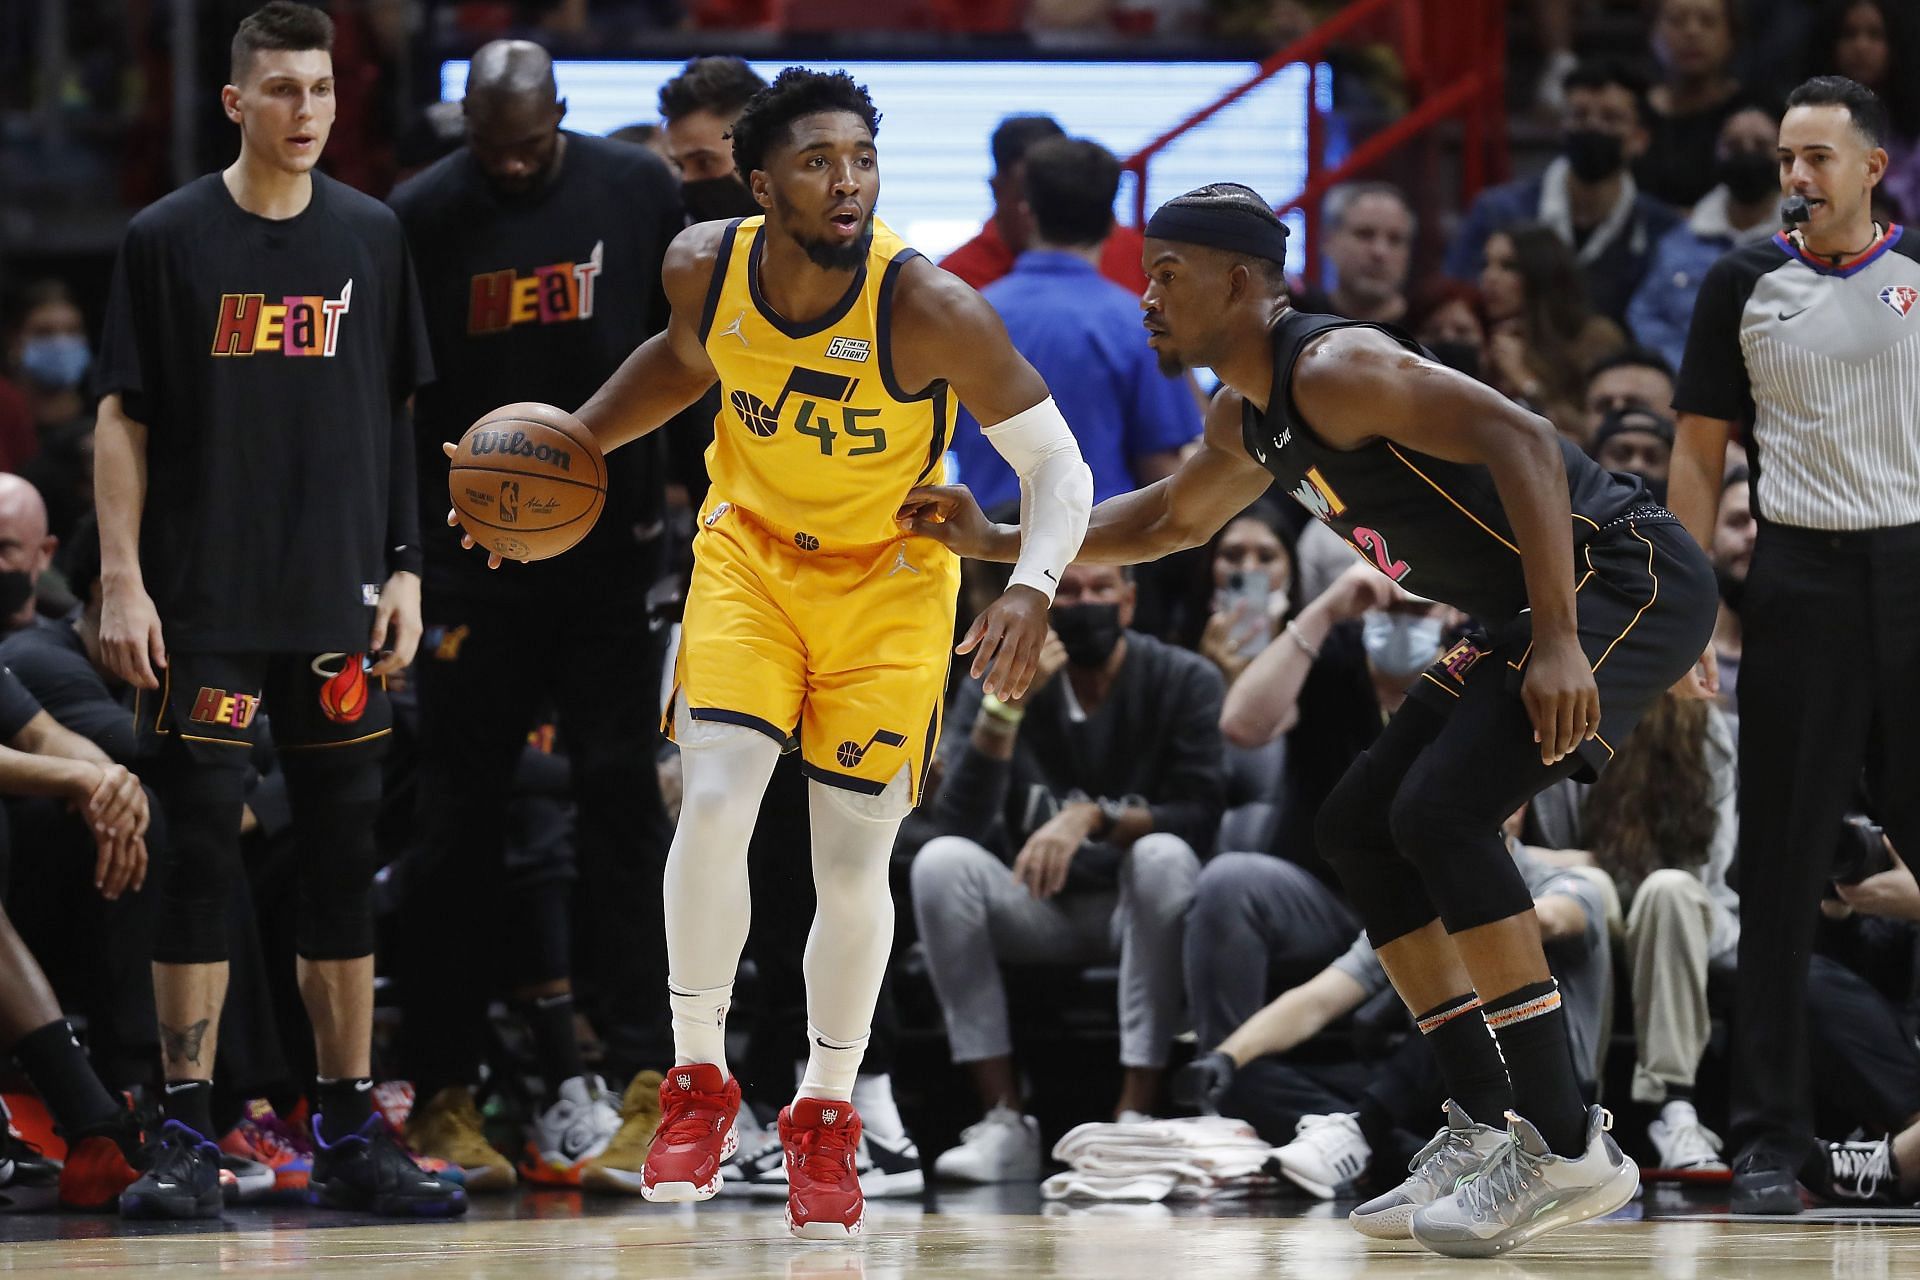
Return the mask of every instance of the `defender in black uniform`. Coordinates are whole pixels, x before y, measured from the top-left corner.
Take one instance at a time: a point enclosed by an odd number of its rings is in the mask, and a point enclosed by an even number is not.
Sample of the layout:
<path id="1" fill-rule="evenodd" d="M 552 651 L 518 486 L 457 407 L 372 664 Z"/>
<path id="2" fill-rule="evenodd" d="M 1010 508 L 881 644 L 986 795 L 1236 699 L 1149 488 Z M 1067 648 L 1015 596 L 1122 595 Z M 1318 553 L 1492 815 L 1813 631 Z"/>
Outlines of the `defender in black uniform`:
<path id="1" fill-rule="evenodd" d="M 269 711 L 289 790 L 300 859 L 295 937 L 301 990 L 315 1029 L 319 1074 L 311 1200 L 386 1213 L 457 1213 L 466 1207 L 460 1188 L 421 1172 L 370 1109 L 373 926 L 369 901 L 382 754 L 392 721 L 383 678 L 408 664 L 419 635 L 419 539 L 406 400 L 431 374 L 414 277 L 399 222 L 384 206 L 313 171 L 334 118 L 331 24 L 317 9 L 276 0 L 240 23 L 223 104 L 243 135 L 239 160 L 148 207 L 131 222 L 117 262 L 102 348 L 95 472 L 102 550 L 102 650 L 112 672 L 136 687 L 135 717 L 172 833 L 153 960 L 169 1116 L 152 1168 L 120 1198 L 128 1216 L 218 1216 L 221 1196 L 208 1096 L 227 977 L 226 908 L 238 861 L 248 755 Z"/>
<path id="2" fill-rule="evenodd" d="M 610 455 L 607 507 L 583 542 L 565 557 L 490 572 L 444 529 L 427 539 L 421 698 L 421 809 L 426 875 L 412 887 L 403 944 L 404 1056 L 421 1104 L 408 1128 L 416 1150 L 466 1164 L 471 1191 L 512 1185 L 513 1169 L 491 1156 L 465 1092 L 480 1064 L 491 973 L 475 970 L 475 939 L 519 923 L 503 896 L 503 837 L 514 772 L 541 707 L 554 704 L 577 799 L 581 948 L 599 988 L 591 1011 L 619 1085 L 670 1055 L 661 879 L 671 834 L 656 776 L 661 656 L 648 628 L 647 592 L 663 571 L 664 438 Z M 496 405 L 523 399 L 582 404 L 637 346 L 665 327 L 670 309 L 660 282 L 661 261 L 685 222 L 676 182 L 664 163 L 644 148 L 563 130 L 550 56 L 529 41 L 495 41 L 474 53 L 465 100 L 467 144 L 399 187 L 390 198 L 414 249 L 438 378 L 417 397 L 416 460 L 423 503 L 445 506 L 448 462 L 441 448 Z M 598 1167 L 619 1127 L 619 1101 L 580 1063 L 569 971 L 532 973 L 521 971 L 547 1099 L 530 1126 L 522 1172 L 534 1182 L 622 1189 L 626 1180 Z M 628 1139 L 611 1158 L 630 1162 L 635 1183 L 645 1142 Z M 567 954 L 567 944 L 542 949 L 520 937 L 525 955 Z"/>
<path id="3" fill-rule="evenodd" d="M 1354 1211 L 1354 1225 L 1371 1236 L 1408 1235 L 1441 1253 L 1490 1257 L 1548 1230 L 1611 1212 L 1631 1198 L 1639 1176 L 1605 1132 L 1607 1113 L 1583 1107 L 1559 1003 L 1525 885 L 1499 839 L 1500 821 L 1554 781 L 1601 770 L 1649 704 L 1690 670 L 1713 627 L 1716 588 L 1708 562 L 1670 514 L 1647 498 L 1639 480 L 1602 471 L 1540 418 L 1440 364 L 1391 330 L 1291 311 L 1284 296 L 1284 228 L 1255 191 L 1220 183 L 1163 205 L 1147 226 L 1145 323 L 1164 366 L 1208 365 L 1227 383 L 1209 409 L 1204 444 L 1171 478 L 1096 507 L 1081 558 L 1133 562 L 1200 545 L 1275 480 L 1405 589 L 1472 612 L 1485 636 L 1453 647 L 1416 684 L 1416 692 L 1328 798 L 1317 821 L 1318 846 L 1339 871 L 1397 989 L 1433 1044 L 1454 1096 L 1447 1126 L 1402 1186 Z M 924 490 L 910 497 L 902 522 L 964 554 L 1004 561 L 1018 549 L 1016 532 L 988 524 L 964 490 Z M 1479 1123 L 1512 1108 L 1517 1114 L 1504 1137 Z M 1296 630 L 1274 643 L 1314 643 Z"/>

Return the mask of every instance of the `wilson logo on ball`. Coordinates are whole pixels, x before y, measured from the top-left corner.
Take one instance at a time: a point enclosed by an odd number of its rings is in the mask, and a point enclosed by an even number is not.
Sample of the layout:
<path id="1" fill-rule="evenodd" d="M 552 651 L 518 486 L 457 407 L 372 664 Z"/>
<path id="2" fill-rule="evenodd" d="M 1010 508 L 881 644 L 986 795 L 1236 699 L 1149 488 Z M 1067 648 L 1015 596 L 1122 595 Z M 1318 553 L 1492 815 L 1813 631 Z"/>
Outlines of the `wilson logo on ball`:
<path id="1" fill-rule="evenodd" d="M 317 694 L 319 705 L 326 718 L 335 723 L 350 724 L 357 723 L 365 713 L 370 698 L 364 653 L 325 653 L 315 658 L 309 666 L 313 673 L 324 680 Z"/>
<path id="2" fill-rule="evenodd" d="M 536 444 L 528 439 L 526 432 L 479 430 L 470 434 L 470 449 L 473 456 L 478 457 L 495 454 L 532 458 L 537 461 L 552 464 L 562 471 L 571 471 L 571 452 L 543 443 Z"/>

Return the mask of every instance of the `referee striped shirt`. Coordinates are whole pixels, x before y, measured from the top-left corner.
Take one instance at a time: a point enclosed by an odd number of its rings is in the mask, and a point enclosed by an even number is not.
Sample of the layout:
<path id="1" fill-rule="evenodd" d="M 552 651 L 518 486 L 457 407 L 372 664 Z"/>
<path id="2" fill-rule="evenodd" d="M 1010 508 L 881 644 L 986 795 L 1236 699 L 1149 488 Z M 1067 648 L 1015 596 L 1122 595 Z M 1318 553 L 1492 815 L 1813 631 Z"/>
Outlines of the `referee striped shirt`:
<path id="1" fill-rule="evenodd" d="M 1732 421 L 1744 427 L 1753 474 L 1754 511 L 1775 524 L 1842 532 L 1920 523 L 1920 241 L 1894 224 L 1865 252 L 1839 263 L 1803 254 L 1784 234 L 1731 251 L 1710 268 L 1696 305 L 1673 405 L 1677 411 Z"/>

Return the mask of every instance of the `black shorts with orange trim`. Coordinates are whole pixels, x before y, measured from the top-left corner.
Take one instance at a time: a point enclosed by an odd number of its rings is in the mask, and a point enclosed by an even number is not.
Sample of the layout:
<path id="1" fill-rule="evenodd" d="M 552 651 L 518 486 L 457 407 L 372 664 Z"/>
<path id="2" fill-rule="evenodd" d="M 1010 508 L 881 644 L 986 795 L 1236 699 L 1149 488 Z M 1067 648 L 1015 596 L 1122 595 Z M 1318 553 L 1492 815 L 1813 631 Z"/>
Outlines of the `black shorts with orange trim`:
<path id="1" fill-rule="evenodd" d="M 1702 550 L 1671 513 L 1653 504 L 1624 512 L 1575 549 L 1576 601 L 1579 638 L 1594 672 L 1602 710 L 1598 737 L 1581 743 L 1577 780 L 1592 781 L 1608 764 L 1650 706 L 1698 661 L 1712 636 L 1719 596 L 1711 565 Z M 1472 681 L 1496 679 L 1518 700 L 1532 650 L 1531 614 L 1523 614 L 1459 641 L 1417 680 L 1408 695 L 1447 715 Z"/>
<path id="2" fill-rule="evenodd" d="M 392 732 L 392 712 L 383 677 L 369 676 L 367 655 L 338 653 L 175 653 L 170 654 L 159 691 L 136 690 L 134 714 L 141 755 L 151 757 L 174 743 L 200 763 L 245 765 L 248 751 L 259 741 L 265 718 L 271 716 L 273 746 L 281 752 L 342 747 L 383 738 Z"/>

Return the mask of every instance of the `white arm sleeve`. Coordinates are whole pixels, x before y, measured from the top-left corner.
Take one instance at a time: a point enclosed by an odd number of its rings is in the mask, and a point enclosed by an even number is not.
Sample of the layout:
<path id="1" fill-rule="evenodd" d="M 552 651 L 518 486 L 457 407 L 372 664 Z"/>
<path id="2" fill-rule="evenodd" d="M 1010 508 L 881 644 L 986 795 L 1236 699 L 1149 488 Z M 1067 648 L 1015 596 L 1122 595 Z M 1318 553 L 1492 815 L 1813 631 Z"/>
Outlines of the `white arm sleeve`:
<path id="1" fill-rule="evenodd" d="M 1084 538 L 1092 505 L 1093 480 L 1067 424 L 1051 397 L 983 431 L 984 436 L 1019 476 L 1021 487 L 1021 550 L 1008 585 L 1026 585 L 1039 591 L 1051 602 L 1062 572 L 1077 554 Z"/>

